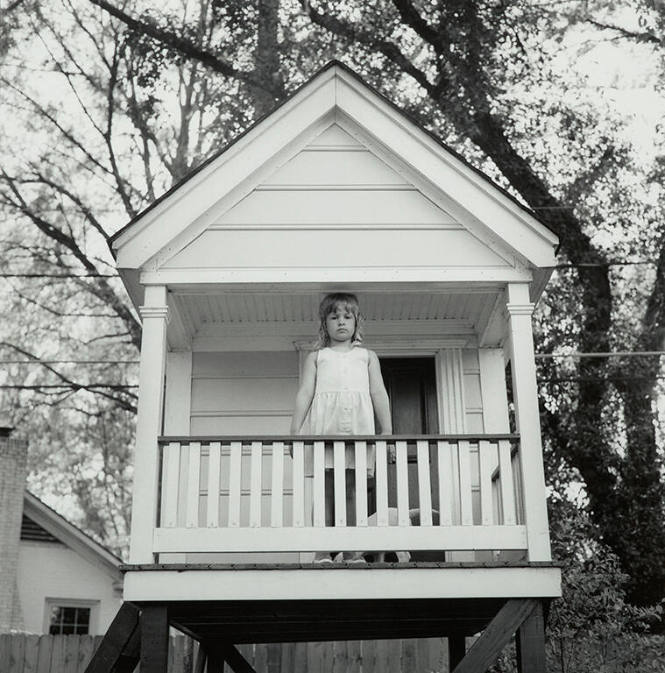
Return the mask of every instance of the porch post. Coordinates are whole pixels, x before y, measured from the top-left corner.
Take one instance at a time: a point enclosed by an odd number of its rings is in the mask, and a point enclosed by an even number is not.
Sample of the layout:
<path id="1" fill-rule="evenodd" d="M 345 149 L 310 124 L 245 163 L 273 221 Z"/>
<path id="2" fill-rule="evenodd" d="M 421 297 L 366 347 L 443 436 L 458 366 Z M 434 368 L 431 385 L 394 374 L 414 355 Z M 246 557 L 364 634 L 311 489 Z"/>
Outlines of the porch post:
<path id="1" fill-rule="evenodd" d="M 509 324 L 512 378 L 517 430 L 520 435 L 520 457 L 525 521 L 527 530 L 528 561 L 551 561 L 549 533 L 546 504 L 546 497 L 536 378 L 535 359 L 531 319 L 534 306 L 529 300 L 529 287 L 527 283 L 509 283 L 507 308 L 509 315 Z"/>
<path id="2" fill-rule="evenodd" d="M 130 554 L 130 564 L 153 563 L 152 540 L 157 519 L 159 458 L 157 438 L 161 432 L 166 348 L 166 331 L 168 311 L 165 286 L 145 286 L 145 304 L 139 308 L 143 325 L 141 347 L 135 453 Z"/>

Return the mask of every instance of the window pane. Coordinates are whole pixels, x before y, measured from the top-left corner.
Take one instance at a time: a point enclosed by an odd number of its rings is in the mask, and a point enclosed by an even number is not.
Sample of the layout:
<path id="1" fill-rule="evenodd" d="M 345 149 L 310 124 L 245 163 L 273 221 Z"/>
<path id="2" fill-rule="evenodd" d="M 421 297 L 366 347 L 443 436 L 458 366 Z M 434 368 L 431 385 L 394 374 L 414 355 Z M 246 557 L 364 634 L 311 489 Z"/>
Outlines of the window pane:
<path id="1" fill-rule="evenodd" d="M 85 607 L 59 606 L 51 606 L 49 633 L 53 635 L 64 634 L 75 634 L 84 635 L 89 633 L 89 628 L 91 608 Z"/>

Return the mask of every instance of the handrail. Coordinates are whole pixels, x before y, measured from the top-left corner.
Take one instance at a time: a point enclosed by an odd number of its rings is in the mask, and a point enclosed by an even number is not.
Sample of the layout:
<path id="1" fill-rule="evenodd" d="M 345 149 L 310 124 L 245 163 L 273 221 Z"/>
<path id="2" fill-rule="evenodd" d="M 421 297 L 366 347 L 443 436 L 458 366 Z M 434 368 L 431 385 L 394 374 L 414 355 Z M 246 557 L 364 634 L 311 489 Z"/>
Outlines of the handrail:
<path id="1" fill-rule="evenodd" d="M 380 435 L 241 435 L 208 435 L 204 436 L 188 435 L 167 435 L 158 437 L 158 443 L 162 445 L 172 442 L 198 442 L 202 443 L 219 442 L 307 442 L 322 441 L 326 442 L 343 441 L 427 441 L 492 441 L 507 440 L 513 442 L 519 441 L 521 435 L 513 433 L 495 433 L 491 434 L 475 433 L 468 434 L 430 434 Z"/>

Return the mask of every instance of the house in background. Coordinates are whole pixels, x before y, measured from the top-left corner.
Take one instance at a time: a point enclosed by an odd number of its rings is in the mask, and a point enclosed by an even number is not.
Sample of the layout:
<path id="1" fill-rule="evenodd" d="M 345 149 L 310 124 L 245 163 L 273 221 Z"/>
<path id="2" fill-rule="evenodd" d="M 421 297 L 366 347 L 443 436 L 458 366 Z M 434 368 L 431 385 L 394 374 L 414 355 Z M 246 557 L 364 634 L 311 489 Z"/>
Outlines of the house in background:
<path id="1" fill-rule="evenodd" d="M 25 489 L 27 445 L 25 441 L 9 438 L 9 429 L 3 429 L 0 439 L 0 632 L 17 631 L 39 634 L 84 634 L 97 635 L 105 632 L 121 604 L 122 589 L 121 560 Z"/>

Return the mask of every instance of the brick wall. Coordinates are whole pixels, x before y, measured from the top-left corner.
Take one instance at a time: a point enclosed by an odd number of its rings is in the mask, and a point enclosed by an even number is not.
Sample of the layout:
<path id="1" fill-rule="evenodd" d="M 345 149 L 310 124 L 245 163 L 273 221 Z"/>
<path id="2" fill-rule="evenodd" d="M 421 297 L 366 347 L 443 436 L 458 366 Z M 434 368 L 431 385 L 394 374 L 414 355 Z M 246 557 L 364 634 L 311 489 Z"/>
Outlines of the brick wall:
<path id="1" fill-rule="evenodd" d="M 16 583 L 16 576 L 26 475 L 27 445 L 25 441 L 0 435 L 0 633 L 22 628 L 22 619 Z"/>

